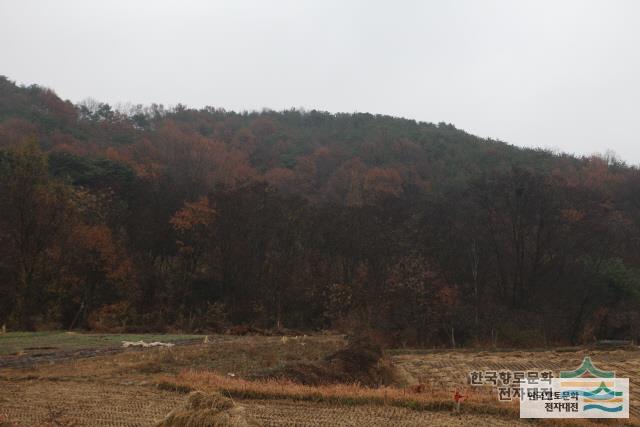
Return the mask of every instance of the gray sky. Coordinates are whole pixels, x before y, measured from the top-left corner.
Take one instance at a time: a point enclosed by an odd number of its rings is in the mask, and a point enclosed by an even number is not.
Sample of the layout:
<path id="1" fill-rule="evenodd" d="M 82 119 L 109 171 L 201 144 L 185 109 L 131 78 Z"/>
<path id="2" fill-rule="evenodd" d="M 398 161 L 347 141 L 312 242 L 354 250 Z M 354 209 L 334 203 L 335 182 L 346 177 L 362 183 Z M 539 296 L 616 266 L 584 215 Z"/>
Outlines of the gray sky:
<path id="1" fill-rule="evenodd" d="M 195 107 L 209 105 L 235 110 L 300 107 L 332 111 L 381 113 L 434 122 L 444 121 L 475 134 L 525 146 L 553 148 L 571 153 L 588 154 L 612 149 L 632 165 L 640 162 L 640 1 L 607 0 L 599 1 L 442 0 L 438 1 L 250 1 L 68 0 L 62 1 L 0 0 L 0 72 L 16 82 L 49 86 L 62 97 L 77 102 L 89 96 L 105 102 L 184 104 Z"/>

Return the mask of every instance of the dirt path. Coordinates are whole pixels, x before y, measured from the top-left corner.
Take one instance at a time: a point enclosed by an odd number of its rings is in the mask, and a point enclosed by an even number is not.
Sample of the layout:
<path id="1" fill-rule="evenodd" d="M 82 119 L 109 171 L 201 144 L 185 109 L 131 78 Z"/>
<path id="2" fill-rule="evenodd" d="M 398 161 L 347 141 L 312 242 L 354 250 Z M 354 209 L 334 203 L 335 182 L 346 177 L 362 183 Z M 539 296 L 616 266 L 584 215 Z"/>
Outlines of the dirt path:
<path id="1" fill-rule="evenodd" d="M 76 349 L 72 350 L 63 350 L 23 355 L 0 356 L 0 368 L 24 368 L 40 364 L 60 362 L 114 354 L 120 353 L 124 351 L 139 351 L 144 349 L 137 347 L 133 347 L 125 348 L 121 346 L 111 346 L 109 347 Z M 183 340 L 172 341 L 172 343 L 179 346 L 186 345 L 190 345 L 202 342 L 202 339 L 187 339 Z"/>
<path id="2" fill-rule="evenodd" d="M 118 426 L 122 427 L 151 426 L 184 400 L 185 395 L 159 390 L 150 386 L 102 384 L 71 381 L 67 382 L 49 381 L 0 381 L 0 389 L 4 390 L 0 398 L 0 416 L 21 426 L 35 426 L 48 422 L 54 425 L 95 426 Z M 447 412 L 428 412 L 381 406 L 341 406 L 295 402 L 283 400 L 246 400 L 237 402 L 246 407 L 248 412 L 266 426 L 440 426 L 477 426 L 481 425 L 504 426 L 528 425 L 515 420 L 465 415 L 457 416 Z"/>

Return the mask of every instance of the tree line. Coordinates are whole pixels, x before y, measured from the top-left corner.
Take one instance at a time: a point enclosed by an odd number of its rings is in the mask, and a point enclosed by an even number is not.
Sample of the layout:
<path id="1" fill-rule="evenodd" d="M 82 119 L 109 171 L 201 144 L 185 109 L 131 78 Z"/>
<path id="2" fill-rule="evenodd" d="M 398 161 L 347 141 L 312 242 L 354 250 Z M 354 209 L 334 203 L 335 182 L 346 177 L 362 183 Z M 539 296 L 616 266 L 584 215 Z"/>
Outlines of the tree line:
<path id="1" fill-rule="evenodd" d="M 309 330 L 371 328 L 392 345 L 537 345 L 586 342 L 606 338 L 636 339 L 639 325 L 638 224 L 640 220 L 640 172 L 611 156 L 582 157 L 514 147 L 499 141 L 480 139 L 443 123 L 437 125 L 368 114 L 332 114 L 315 111 L 270 111 L 237 113 L 211 108 L 199 109 L 131 106 L 118 110 L 97 101 L 74 105 L 40 86 L 22 87 L 0 78 L 0 295 L 0 321 L 15 329 L 78 328 L 105 331 L 223 331 L 234 325 Z"/>

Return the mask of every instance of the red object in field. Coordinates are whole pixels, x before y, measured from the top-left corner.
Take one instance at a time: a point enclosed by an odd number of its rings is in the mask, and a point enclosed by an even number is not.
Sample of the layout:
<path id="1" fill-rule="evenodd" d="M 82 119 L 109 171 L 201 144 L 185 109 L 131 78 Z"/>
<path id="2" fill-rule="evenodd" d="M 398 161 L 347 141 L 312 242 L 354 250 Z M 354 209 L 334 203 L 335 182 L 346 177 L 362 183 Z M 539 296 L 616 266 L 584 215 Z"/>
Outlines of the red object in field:
<path id="1" fill-rule="evenodd" d="M 454 395 L 454 398 L 455 402 L 459 402 L 465 398 L 465 396 L 461 395 L 457 390 Z"/>

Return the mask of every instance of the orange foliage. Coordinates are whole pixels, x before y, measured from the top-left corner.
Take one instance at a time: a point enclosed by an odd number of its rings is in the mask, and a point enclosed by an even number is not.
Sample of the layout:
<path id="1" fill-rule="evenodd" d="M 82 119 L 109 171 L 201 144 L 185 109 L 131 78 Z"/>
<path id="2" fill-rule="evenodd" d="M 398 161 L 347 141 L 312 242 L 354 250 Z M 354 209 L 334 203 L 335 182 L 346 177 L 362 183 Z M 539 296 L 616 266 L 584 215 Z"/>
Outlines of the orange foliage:
<path id="1" fill-rule="evenodd" d="M 216 215 L 215 209 L 211 207 L 207 197 L 203 197 L 195 202 L 188 203 L 171 218 L 170 222 L 175 230 L 179 232 L 181 238 L 176 242 L 179 248 L 181 254 L 195 259 L 199 256 L 203 247 L 206 243 L 207 239 L 212 233 L 212 227 L 214 223 Z"/>
<path id="2" fill-rule="evenodd" d="M 194 202 L 191 203 L 187 202 L 184 207 L 171 218 L 170 222 L 177 231 L 188 231 L 196 229 L 198 227 L 209 227 L 214 223 L 216 211 L 210 205 L 209 199 L 205 196 Z"/>
<path id="3" fill-rule="evenodd" d="M 84 255 L 92 255 L 90 256 L 84 256 L 82 261 L 86 269 L 102 272 L 110 279 L 116 281 L 121 281 L 130 278 L 133 273 L 133 266 L 131 260 L 124 254 L 122 249 L 115 241 L 111 231 L 106 225 L 86 225 L 82 224 L 75 227 L 72 233 L 72 240 L 73 244 L 80 248 Z"/>
<path id="4" fill-rule="evenodd" d="M 571 208 L 569 209 L 562 209 L 561 211 L 561 215 L 564 219 L 570 223 L 573 223 L 578 222 L 584 218 L 584 213 L 576 209 Z"/>

